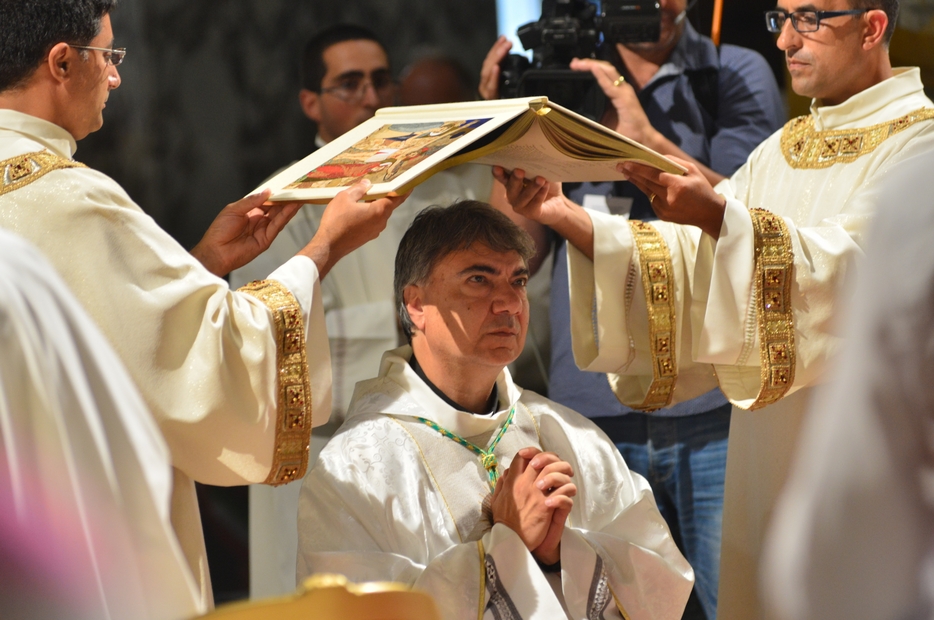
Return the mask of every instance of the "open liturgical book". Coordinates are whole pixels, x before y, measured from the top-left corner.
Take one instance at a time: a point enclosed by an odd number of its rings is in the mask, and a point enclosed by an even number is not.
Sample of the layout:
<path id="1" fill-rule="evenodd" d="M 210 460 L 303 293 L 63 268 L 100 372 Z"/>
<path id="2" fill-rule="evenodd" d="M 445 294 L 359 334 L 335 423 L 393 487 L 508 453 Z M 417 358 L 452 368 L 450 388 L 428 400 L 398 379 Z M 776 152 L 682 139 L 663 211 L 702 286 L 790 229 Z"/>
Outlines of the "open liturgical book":
<path id="1" fill-rule="evenodd" d="M 529 177 L 541 176 L 552 181 L 572 182 L 625 180 L 625 176 L 615 169 L 619 161 L 636 160 L 674 174 L 685 174 L 685 169 L 650 149 L 578 114 L 553 103 L 544 96 L 512 99 L 378 109 L 375 116 L 266 181 L 258 190 L 273 189 L 271 201 L 327 202 L 343 189 L 366 176 L 373 184 L 365 199 L 377 199 L 391 193 L 405 193 L 437 172 L 467 162 L 501 166 L 509 171 L 521 167 Z"/>

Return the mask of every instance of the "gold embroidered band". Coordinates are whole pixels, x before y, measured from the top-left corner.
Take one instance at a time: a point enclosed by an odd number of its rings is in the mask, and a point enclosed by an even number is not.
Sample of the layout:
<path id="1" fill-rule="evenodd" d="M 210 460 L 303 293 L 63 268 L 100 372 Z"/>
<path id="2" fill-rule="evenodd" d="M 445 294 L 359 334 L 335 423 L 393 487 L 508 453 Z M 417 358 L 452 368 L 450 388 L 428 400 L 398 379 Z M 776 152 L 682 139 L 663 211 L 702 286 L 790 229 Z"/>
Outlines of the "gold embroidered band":
<path id="1" fill-rule="evenodd" d="M 756 301 L 758 332 L 760 344 L 760 357 L 761 379 L 760 390 L 755 401 L 747 408 L 754 410 L 767 406 L 781 399 L 790 388 L 794 380 L 796 357 L 791 291 L 794 274 L 794 259 L 791 242 L 786 224 L 781 217 L 762 209 L 750 209 L 755 236 L 756 286 Z"/>
<path id="2" fill-rule="evenodd" d="M 307 468 L 309 446 L 312 424 L 312 400 L 306 352 L 304 323 L 300 306 L 294 296 L 281 283 L 271 280 L 260 280 L 242 287 L 239 291 L 255 297 L 272 311 L 276 331 L 277 349 L 277 421 L 273 462 L 265 484 L 276 485 L 284 484 L 303 477 Z"/>
<path id="3" fill-rule="evenodd" d="M 636 410 L 653 411 L 666 406 L 670 403 L 677 378 L 675 348 L 676 337 L 674 276 L 670 251 L 664 239 L 651 224 L 639 221 L 630 221 L 630 227 L 638 249 L 643 286 L 649 318 L 649 333 L 653 372 L 653 380 L 642 403 L 637 405 L 627 403 Z"/>
<path id="4" fill-rule="evenodd" d="M 0 162 L 0 196 L 4 195 L 27 185 L 37 180 L 46 174 L 55 170 L 80 167 L 86 167 L 85 165 L 57 155 L 47 151 L 40 151 L 17 156 Z"/>
<path id="5" fill-rule="evenodd" d="M 794 169 L 819 169 L 828 167 L 838 163 L 849 163 L 873 151 L 890 137 L 921 121 L 934 119 L 934 109 L 922 108 L 899 118 L 885 123 L 868 127 L 845 130 L 818 131 L 814 129 L 814 121 L 811 115 L 796 118 L 788 122 L 784 127 L 781 138 L 781 149 L 787 162 Z"/>

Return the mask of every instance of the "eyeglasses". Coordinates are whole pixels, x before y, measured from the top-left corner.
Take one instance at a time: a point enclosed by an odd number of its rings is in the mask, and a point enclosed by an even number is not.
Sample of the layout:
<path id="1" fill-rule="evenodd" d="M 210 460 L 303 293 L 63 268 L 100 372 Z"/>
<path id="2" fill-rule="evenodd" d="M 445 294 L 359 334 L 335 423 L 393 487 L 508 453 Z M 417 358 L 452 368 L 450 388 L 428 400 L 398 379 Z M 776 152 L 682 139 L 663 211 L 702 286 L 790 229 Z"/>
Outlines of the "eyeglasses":
<path id="1" fill-rule="evenodd" d="M 766 27 L 770 33 L 780 33 L 786 20 L 790 18 L 793 28 L 800 33 L 816 32 L 819 28 L 823 19 L 848 15 L 858 15 L 866 13 L 869 9 L 859 10 L 827 11 L 803 10 L 790 13 L 782 10 L 765 11 Z"/>
<path id="2" fill-rule="evenodd" d="M 366 94 L 366 87 L 371 86 L 380 100 L 384 100 L 392 94 L 394 83 L 388 71 L 373 72 L 367 80 L 363 75 L 353 75 L 342 77 L 336 86 L 321 89 L 321 93 L 328 93 L 349 104 L 354 105 L 362 101 Z"/>
<path id="3" fill-rule="evenodd" d="M 104 60 L 115 67 L 120 65 L 124 59 L 127 52 L 126 48 L 105 48 L 86 46 L 81 46 L 71 45 L 72 48 L 77 49 L 99 51 L 104 52 Z"/>

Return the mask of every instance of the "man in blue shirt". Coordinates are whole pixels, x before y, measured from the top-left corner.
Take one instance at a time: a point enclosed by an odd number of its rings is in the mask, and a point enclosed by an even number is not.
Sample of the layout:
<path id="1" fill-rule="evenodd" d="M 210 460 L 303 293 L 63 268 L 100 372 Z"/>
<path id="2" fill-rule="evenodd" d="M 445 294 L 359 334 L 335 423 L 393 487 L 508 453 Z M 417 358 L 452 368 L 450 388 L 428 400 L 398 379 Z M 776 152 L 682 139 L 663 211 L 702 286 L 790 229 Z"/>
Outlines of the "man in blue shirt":
<path id="1" fill-rule="evenodd" d="M 662 16 L 660 41 L 653 43 L 608 46 L 608 61 L 573 60 L 572 69 L 592 72 L 610 101 L 603 124 L 660 152 L 695 162 L 713 186 L 740 167 L 754 148 L 784 123 L 785 113 L 775 80 L 765 60 L 757 52 L 725 44 L 718 49 L 710 39 L 697 33 L 686 19 L 686 0 L 661 0 Z M 649 479 L 660 510 L 696 574 L 695 591 L 683 617 L 713 620 L 716 615 L 724 481 L 731 406 L 719 388 L 692 400 L 645 415 L 619 403 L 604 375 L 580 371 L 574 362 L 571 344 L 566 243 L 556 236 L 550 307 L 552 349 L 548 397 L 591 418 L 616 444 L 630 468 Z M 645 195 L 629 182 L 564 184 L 565 195 L 583 206 L 644 220 L 657 219 Z M 500 38 L 487 56 L 479 90 L 485 98 L 495 98 L 499 59 L 509 51 L 509 42 Z"/>

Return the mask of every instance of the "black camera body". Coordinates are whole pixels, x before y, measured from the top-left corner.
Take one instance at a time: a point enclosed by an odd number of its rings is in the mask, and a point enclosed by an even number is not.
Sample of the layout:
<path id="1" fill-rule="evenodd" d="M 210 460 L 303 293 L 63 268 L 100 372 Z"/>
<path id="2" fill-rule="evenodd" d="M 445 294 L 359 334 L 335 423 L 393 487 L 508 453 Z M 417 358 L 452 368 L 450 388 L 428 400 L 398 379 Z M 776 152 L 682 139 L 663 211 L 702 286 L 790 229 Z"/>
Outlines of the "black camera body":
<path id="1" fill-rule="evenodd" d="M 660 38 L 661 8 L 656 0 L 602 0 L 601 8 L 586 0 L 543 0 L 541 19 L 519 27 L 517 34 L 524 48 L 533 52 L 532 62 L 520 55 L 510 54 L 501 62 L 500 93 L 502 97 L 546 96 L 554 102 L 599 122 L 605 104 L 605 95 L 591 74 L 569 70 L 568 65 L 572 58 L 598 58 L 602 46 L 620 43 L 654 42 Z"/>

